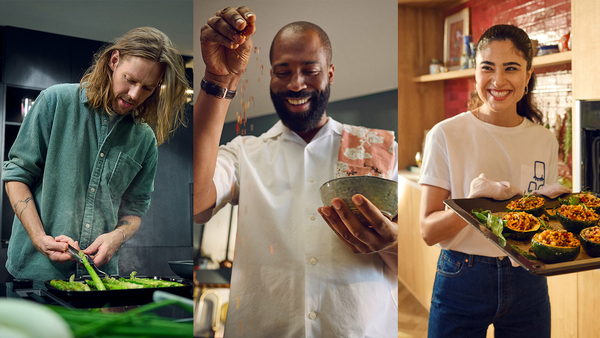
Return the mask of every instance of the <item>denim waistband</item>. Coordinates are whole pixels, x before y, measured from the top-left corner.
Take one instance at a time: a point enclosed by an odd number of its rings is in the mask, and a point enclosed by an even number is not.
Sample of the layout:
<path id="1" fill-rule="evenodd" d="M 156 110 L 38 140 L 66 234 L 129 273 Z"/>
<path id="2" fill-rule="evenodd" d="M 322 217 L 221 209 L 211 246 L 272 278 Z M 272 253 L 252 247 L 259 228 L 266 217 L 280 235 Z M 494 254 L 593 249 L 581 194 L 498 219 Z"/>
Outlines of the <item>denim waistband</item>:
<path id="1" fill-rule="evenodd" d="M 468 254 L 462 252 L 451 250 L 442 249 L 442 253 L 446 254 L 446 255 L 454 257 L 456 259 L 461 260 L 473 266 L 474 262 L 500 266 L 503 265 L 511 265 L 510 260 L 506 256 L 498 257 L 493 257 L 476 255 Z"/>

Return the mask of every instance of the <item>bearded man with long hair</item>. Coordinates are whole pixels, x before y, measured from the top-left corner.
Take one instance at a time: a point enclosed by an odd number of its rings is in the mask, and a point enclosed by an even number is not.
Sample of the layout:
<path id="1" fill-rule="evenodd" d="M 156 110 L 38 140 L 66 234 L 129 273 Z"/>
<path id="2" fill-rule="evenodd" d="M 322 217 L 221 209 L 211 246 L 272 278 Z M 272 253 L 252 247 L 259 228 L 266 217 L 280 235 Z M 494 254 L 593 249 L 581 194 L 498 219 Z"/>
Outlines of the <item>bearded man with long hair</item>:
<path id="1" fill-rule="evenodd" d="M 15 213 L 6 266 L 11 278 L 25 278 L 37 280 L 64 279 L 75 273 L 79 275 L 84 274 L 83 268 L 75 263 L 67 251 L 68 243 L 92 256 L 95 264 L 110 274 L 118 274 L 118 250 L 140 227 L 141 217 L 148 211 L 157 164 L 158 146 L 167 140 L 174 130 L 182 123 L 186 91 L 188 87 L 182 58 L 166 35 L 155 28 L 143 27 L 131 31 L 99 51 L 79 84 L 59 84 L 42 91 L 24 120 L 4 166 L 2 178 Z"/>

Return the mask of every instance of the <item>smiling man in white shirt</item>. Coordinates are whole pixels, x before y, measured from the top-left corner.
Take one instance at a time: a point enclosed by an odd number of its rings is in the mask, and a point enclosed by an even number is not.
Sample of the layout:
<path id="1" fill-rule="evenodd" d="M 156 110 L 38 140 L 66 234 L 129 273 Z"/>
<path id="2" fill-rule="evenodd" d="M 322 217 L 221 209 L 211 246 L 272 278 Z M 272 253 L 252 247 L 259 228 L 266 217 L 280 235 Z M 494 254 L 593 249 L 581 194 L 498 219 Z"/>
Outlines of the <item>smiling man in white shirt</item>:
<path id="1" fill-rule="evenodd" d="M 381 236 L 352 236 L 352 234 L 371 234 L 369 227 L 360 223 L 345 204 L 337 202 L 333 208 L 322 206 L 318 191 L 321 184 L 334 178 L 344 125 L 328 117 L 325 112 L 334 73 L 328 36 L 317 26 L 307 22 L 296 22 L 285 26 L 276 36 L 271 47 L 271 96 L 280 121 L 260 137 L 238 137 L 219 149 L 219 142 L 227 110 L 252 49 L 251 35 L 255 32 L 256 17 L 246 6 L 235 9 L 228 7 L 219 12 L 202 27 L 201 39 L 203 59 L 206 65 L 202 88 L 194 108 L 194 212 L 197 223 L 204 223 L 226 203 L 239 204 L 239 217 L 229 307 L 225 330 L 227 337 L 397 337 L 397 220 L 391 221 L 384 216 L 365 199 L 359 208 L 383 230 Z M 397 179 L 396 145 L 390 145 L 389 155 L 394 164 L 389 171 L 391 179 Z"/>

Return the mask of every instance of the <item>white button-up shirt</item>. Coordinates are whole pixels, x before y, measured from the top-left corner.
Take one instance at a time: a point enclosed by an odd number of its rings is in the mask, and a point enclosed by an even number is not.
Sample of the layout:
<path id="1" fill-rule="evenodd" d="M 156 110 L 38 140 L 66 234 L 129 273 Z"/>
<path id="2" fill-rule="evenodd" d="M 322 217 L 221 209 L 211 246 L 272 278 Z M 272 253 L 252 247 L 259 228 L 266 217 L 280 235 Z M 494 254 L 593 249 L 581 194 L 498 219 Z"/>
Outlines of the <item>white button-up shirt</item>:
<path id="1" fill-rule="evenodd" d="M 229 304 L 225 332 L 225 337 L 378 337 L 397 337 L 397 276 L 390 272 L 378 254 L 353 254 L 341 241 L 318 214 L 317 209 L 322 206 L 319 189 L 322 184 L 334 177 L 343 126 L 330 118 L 308 145 L 303 139 L 279 122 L 260 137 L 237 137 L 231 142 L 220 148 L 214 178 L 217 191 L 217 208 L 207 211 L 209 217 L 227 203 L 238 204 L 239 216 Z M 397 181 L 397 164 L 393 174 Z"/>

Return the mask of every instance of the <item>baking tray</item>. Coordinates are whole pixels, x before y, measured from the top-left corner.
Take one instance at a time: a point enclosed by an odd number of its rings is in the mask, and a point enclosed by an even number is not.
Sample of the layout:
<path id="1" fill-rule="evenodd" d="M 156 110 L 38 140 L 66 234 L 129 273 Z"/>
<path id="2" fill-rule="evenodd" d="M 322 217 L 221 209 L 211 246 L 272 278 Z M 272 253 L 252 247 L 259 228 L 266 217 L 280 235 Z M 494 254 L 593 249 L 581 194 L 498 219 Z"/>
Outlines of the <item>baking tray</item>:
<path id="1" fill-rule="evenodd" d="M 502 246 L 499 242 L 498 238 L 493 232 L 483 225 L 479 223 L 471 213 L 472 210 L 477 209 L 489 210 L 493 213 L 500 215 L 505 214 L 506 206 L 510 201 L 520 198 L 522 196 L 517 196 L 511 199 L 503 201 L 499 201 L 487 198 L 481 198 L 449 199 L 444 201 L 445 204 L 491 242 L 529 272 L 534 275 L 547 276 L 559 275 L 572 273 L 600 268 L 600 258 L 593 258 L 587 255 L 582 248 L 578 257 L 573 261 L 560 263 L 548 264 L 542 262 L 538 260 L 529 260 L 509 245 L 514 245 L 526 252 L 530 252 L 531 241 L 517 241 L 506 237 L 506 245 Z M 545 206 L 547 211 L 560 206 L 558 198 L 552 199 L 542 196 L 546 201 Z M 550 219 L 549 225 L 555 229 L 561 229 L 563 228 L 557 219 Z M 559 197 L 563 199 L 568 198 L 571 194 L 565 194 Z"/>
<path id="2" fill-rule="evenodd" d="M 152 296 L 155 291 L 159 290 L 186 297 L 192 298 L 192 281 L 179 278 L 175 278 L 155 276 L 137 276 L 137 278 L 147 278 L 179 282 L 185 286 L 151 288 L 116 290 L 93 291 L 67 291 L 58 289 L 51 285 L 49 280 L 43 283 L 48 291 L 62 300 L 78 308 L 95 308 L 107 306 L 114 307 L 140 305 L 146 304 L 152 302 Z M 75 281 L 83 281 L 88 278 L 76 278 Z M 120 276 L 111 276 L 118 279 Z"/>

